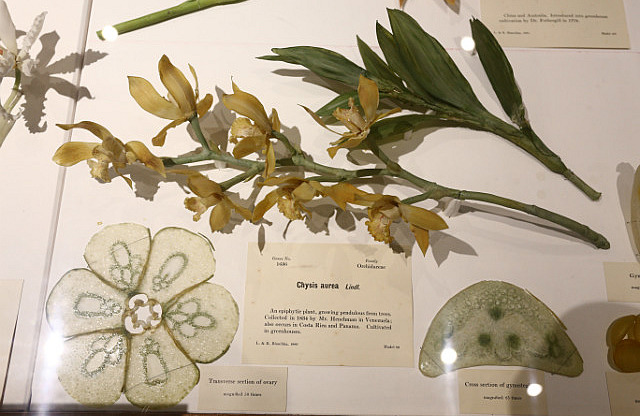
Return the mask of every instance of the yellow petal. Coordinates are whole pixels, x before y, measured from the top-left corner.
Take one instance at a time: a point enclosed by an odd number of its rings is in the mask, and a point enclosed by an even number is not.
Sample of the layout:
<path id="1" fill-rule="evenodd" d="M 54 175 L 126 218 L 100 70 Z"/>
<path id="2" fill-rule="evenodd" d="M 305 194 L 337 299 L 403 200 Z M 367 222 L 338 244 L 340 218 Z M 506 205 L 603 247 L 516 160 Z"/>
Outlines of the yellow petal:
<path id="1" fill-rule="evenodd" d="M 77 164 L 78 162 L 92 158 L 94 149 L 100 144 L 96 143 L 75 142 L 67 142 L 58 148 L 53 156 L 53 161 L 59 165 L 67 167 Z"/>
<path id="2" fill-rule="evenodd" d="M 401 108 L 394 108 L 386 112 L 378 114 L 372 122 L 371 125 L 372 123 L 377 121 L 388 116 L 396 113 L 401 111 Z"/>
<path id="3" fill-rule="evenodd" d="M 90 168 L 90 173 L 92 177 L 102 180 L 104 182 L 112 182 L 108 171 L 109 164 L 107 162 L 97 161 L 90 159 L 87 162 Z"/>
<path id="4" fill-rule="evenodd" d="M 336 134 L 340 134 L 339 132 L 335 131 L 328 127 L 320 117 L 314 112 L 307 107 L 303 105 L 300 105 L 316 122 L 326 129 Z"/>
<path id="5" fill-rule="evenodd" d="M 366 128 L 367 128 L 367 123 L 358 110 L 355 106 L 352 98 L 349 99 L 349 109 L 342 108 L 338 108 L 331 114 L 348 128 L 351 133 L 358 133 Z"/>
<path id="6" fill-rule="evenodd" d="M 375 119 L 375 117 L 379 103 L 379 93 L 377 85 L 375 82 L 361 75 L 360 75 L 359 79 L 358 92 L 359 100 L 365 116 L 365 120 L 370 123 Z"/>
<path id="7" fill-rule="evenodd" d="M 346 210 L 346 203 L 354 203 L 356 199 L 356 195 L 362 195 L 366 193 L 360 190 L 354 186 L 349 183 L 345 182 L 341 182 L 330 187 L 326 187 L 324 194 L 332 198 L 341 209 Z"/>
<path id="8" fill-rule="evenodd" d="M 213 96 L 210 94 L 206 94 L 204 98 L 197 103 L 197 113 L 199 117 L 202 117 L 211 107 L 213 103 Z"/>
<path id="9" fill-rule="evenodd" d="M 272 108 L 272 112 L 270 118 L 270 123 L 272 127 L 272 130 L 279 131 L 280 131 L 281 127 L 281 123 L 277 112 L 275 108 Z"/>
<path id="10" fill-rule="evenodd" d="M 357 205 L 371 207 L 375 204 L 388 199 L 385 195 L 379 194 L 372 194 L 361 191 L 360 193 L 354 194 L 354 199 L 353 203 Z"/>
<path id="11" fill-rule="evenodd" d="M 270 133 L 272 129 L 271 124 L 264 108 L 258 99 L 254 96 L 239 89 L 235 83 L 232 83 L 234 94 L 224 94 L 222 98 L 223 103 L 228 109 L 253 120 L 263 133 Z"/>
<path id="12" fill-rule="evenodd" d="M 152 154 L 146 146 L 142 142 L 136 141 L 129 141 L 125 146 L 126 149 L 134 153 L 137 160 L 143 163 L 144 165 L 157 172 L 164 177 L 166 177 L 164 164 L 161 159 Z"/>
<path id="13" fill-rule="evenodd" d="M 195 213 L 193 217 L 193 221 L 199 221 L 202 214 L 210 207 L 205 204 L 202 198 L 198 197 L 190 197 L 185 199 L 184 204 L 187 209 Z"/>
<path id="14" fill-rule="evenodd" d="M 180 174 L 188 176 L 187 186 L 197 195 L 204 198 L 214 195 L 222 195 L 222 190 L 219 184 L 209 179 L 199 172 L 193 170 L 181 168 L 172 168 L 165 170 L 170 173 Z M 214 205 L 212 204 L 208 206 Z"/>
<path id="15" fill-rule="evenodd" d="M 201 174 L 196 175 L 190 175 L 188 179 L 188 185 L 191 190 L 197 195 L 203 197 L 207 197 L 215 194 L 218 195 L 222 194 L 222 191 L 220 185 Z"/>
<path id="16" fill-rule="evenodd" d="M 422 252 L 423 256 L 425 255 L 429 245 L 429 234 L 428 230 L 425 230 L 419 227 L 414 226 L 410 225 L 410 228 L 414 235 L 419 247 Z"/>
<path id="17" fill-rule="evenodd" d="M 197 75 L 195 69 L 191 64 L 188 64 L 189 69 L 194 79 L 194 84 L 195 84 L 193 89 L 194 91 L 196 100 L 197 100 L 199 93 L 199 84 Z"/>
<path id="18" fill-rule="evenodd" d="M 294 189 L 292 193 L 293 196 L 296 200 L 306 202 L 312 200 L 316 194 L 316 189 L 307 182 L 302 182 L 299 186 Z"/>
<path id="19" fill-rule="evenodd" d="M 404 220 L 413 225 L 421 228 L 425 230 L 440 230 L 448 228 L 447 224 L 440 216 L 433 212 L 422 208 L 404 204 L 400 204 L 399 206 L 401 214 Z"/>
<path id="20" fill-rule="evenodd" d="M 161 96 L 147 80 L 139 77 L 129 76 L 129 90 L 131 95 L 141 108 L 154 115 L 161 118 L 173 120 L 184 117 L 182 110 L 173 103 Z"/>
<path id="21" fill-rule="evenodd" d="M 260 136 L 264 136 L 264 134 L 256 125 L 251 122 L 251 120 L 245 117 L 241 117 L 235 119 L 232 124 L 230 130 L 230 134 L 232 138 L 239 138 Z"/>
<path id="22" fill-rule="evenodd" d="M 223 228 L 228 222 L 230 218 L 231 212 L 230 207 L 225 198 L 223 198 L 213 209 L 211 212 L 209 221 L 211 230 L 213 232 L 217 231 Z"/>
<path id="23" fill-rule="evenodd" d="M 233 209 L 237 212 L 245 219 L 249 221 L 253 220 L 252 219 L 252 212 L 249 210 L 239 205 L 234 203 L 234 202 L 227 198 L 227 202 L 231 205 Z"/>
<path id="24" fill-rule="evenodd" d="M 163 146 L 165 142 L 167 133 L 169 129 L 173 128 L 186 121 L 186 119 L 182 118 L 183 119 L 178 119 L 171 122 L 164 127 L 156 136 L 152 138 L 152 143 L 156 146 Z"/>
<path id="25" fill-rule="evenodd" d="M 65 130 L 69 130 L 75 128 L 80 128 L 85 129 L 89 131 L 93 134 L 98 137 L 102 140 L 113 137 L 109 130 L 102 126 L 94 122 L 88 121 L 82 121 L 75 124 L 57 124 L 57 126 Z"/>
<path id="26" fill-rule="evenodd" d="M 234 157 L 238 159 L 248 155 L 255 152 L 259 152 L 263 150 L 266 145 L 265 141 L 267 137 L 263 135 L 259 136 L 245 137 L 234 147 L 233 152 Z"/>
<path id="27" fill-rule="evenodd" d="M 298 186 L 300 183 L 305 181 L 304 179 L 294 176 L 288 175 L 283 176 L 277 176 L 279 177 L 272 176 L 264 180 L 260 185 L 265 186 L 274 186 L 283 184 L 287 183 L 292 186 Z"/>
<path id="28" fill-rule="evenodd" d="M 267 194 L 264 199 L 257 204 L 253 210 L 252 221 L 255 222 L 263 218 L 264 214 L 271 208 L 275 205 L 279 198 L 282 193 L 282 189 L 275 189 Z"/>
<path id="29" fill-rule="evenodd" d="M 176 102 L 185 117 L 189 117 L 196 112 L 196 102 L 194 92 L 190 84 L 182 72 L 170 62 L 169 58 L 165 55 L 163 55 L 159 62 L 158 67 L 161 80 L 171 96 Z"/>
<path id="30" fill-rule="evenodd" d="M 293 198 L 289 195 L 284 195 L 278 199 L 277 203 L 279 211 L 287 218 L 291 221 L 304 219 L 300 210 L 305 208 L 300 204 Z"/>
<path id="31" fill-rule="evenodd" d="M 374 240 L 382 242 L 390 243 L 393 239 L 390 235 L 390 226 L 392 222 L 391 220 L 380 212 L 375 210 L 369 209 L 369 220 L 364 223 L 368 226 L 369 233 L 373 236 Z"/>
<path id="32" fill-rule="evenodd" d="M 272 175 L 275 170 L 276 161 L 274 149 L 271 141 L 267 140 L 266 158 L 265 162 L 265 166 L 264 177 L 268 177 Z"/>

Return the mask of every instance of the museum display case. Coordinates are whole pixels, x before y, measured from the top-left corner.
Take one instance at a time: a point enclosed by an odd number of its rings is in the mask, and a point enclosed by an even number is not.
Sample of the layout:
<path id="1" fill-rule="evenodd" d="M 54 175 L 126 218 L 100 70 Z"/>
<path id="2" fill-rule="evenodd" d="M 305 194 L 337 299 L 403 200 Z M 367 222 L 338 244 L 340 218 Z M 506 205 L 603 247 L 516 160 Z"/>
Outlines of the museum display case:
<path id="1" fill-rule="evenodd" d="M 161 411 L 185 413 L 249 413 L 453 415 L 461 414 L 640 415 L 640 282 L 640 144 L 640 31 L 638 2 L 455 0 L 364 0 L 308 2 L 289 0 L 237 0 L 206 8 L 207 1 L 7 1 L 0 9 L 1 72 L 0 179 L 1 290 L 0 369 L 4 378 L 1 412 Z M 146 18 L 122 25 L 116 24 L 177 6 L 203 9 L 146 26 Z"/>

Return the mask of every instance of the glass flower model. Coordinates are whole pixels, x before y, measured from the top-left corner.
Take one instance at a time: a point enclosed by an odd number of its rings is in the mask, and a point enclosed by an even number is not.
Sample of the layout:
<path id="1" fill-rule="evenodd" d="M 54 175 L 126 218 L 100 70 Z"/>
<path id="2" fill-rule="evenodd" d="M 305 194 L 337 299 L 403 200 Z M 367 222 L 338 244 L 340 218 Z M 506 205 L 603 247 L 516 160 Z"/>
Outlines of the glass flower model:
<path id="1" fill-rule="evenodd" d="M 149 230 L 141 225 L 126 223 L 107 226 L 93 236 L 87 245 L 84 256 L 90 269 L 73 269 L 66 273 L 51 291 L 46 306 L 47 319 L 52 330 L 66 337 L 57 370 L 59 379 L 66 392 L 80 403 L 91 406 L 105 406 L 115 403 L 123 393 L 132 404 L 149 409 L 177 405 L 199 381 L 199 370 L 195 363 L 210 363 L 226 352 L 236 333 L 239 318 L 237 305 L 229 292 L 221 286 L 207 282 L 215 271 L 215 261 L 210 242 L 202 236 L 180 228 L 164 228 L 151 238 Z"/>

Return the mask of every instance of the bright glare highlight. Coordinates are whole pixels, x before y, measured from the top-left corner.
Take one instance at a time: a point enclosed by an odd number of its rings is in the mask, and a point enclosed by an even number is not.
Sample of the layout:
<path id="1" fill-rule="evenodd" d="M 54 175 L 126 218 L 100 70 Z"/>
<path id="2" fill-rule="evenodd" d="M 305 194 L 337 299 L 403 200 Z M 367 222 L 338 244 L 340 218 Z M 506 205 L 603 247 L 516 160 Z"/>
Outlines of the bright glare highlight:
<path id="1" fill-rule="evenodd" d="M 456 352 L 453 348 L 447 347 L 443 349 L 441 353 L 440 358 L 443 363 L 447 365 L 453 364 L 457 359 L 457 354 Z"/>
<path id="2" fill-rule="evenodd" d="M 117 39 L 118 35 L 118 31 L 112 26 L 105 26 L 102 30 L 102 35 L 105 40 L 110 41 L 114 41 Z"/>
<path id="3" fill-rule="evenodd" d="M 536 383 L 533 383 L 528 386 L 527 390 L 527 394 L 532 397 L 535 397 L 541 394 L 543 390 L 543 388 L 540 384 Z"/>
<path id="4" fill-rule="evenodd" d="M 475 48 L 475 42 L 470 36 L 466 36 L 461 39 L 461 40 L 460 44 L 463 50 L 467 52 L 474 52 Z"/>

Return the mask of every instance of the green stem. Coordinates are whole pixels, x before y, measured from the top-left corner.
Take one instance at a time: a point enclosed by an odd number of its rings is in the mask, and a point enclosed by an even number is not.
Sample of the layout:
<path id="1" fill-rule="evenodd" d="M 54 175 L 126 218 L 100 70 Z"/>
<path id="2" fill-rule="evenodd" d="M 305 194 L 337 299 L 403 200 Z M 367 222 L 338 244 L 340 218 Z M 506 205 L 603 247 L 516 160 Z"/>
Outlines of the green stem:
<path id="1" fill-rule="evenodd" d="M 204 150 L 208 152 L 213 152 L 209 145 L 201 129 L 197 112 L 194 116 L 189 119 L 189 122 L 193 129 L 195 134 L 197 137 Z M 219 149 L 215 149 L 214 153 L 215 152 L 219 153 Z"/>
<path id="2" fill-rule="evenodd" d="M 563 176 L 592 200 L 598 200 L 602 194 L 595 190 L 580 178 L 565 165 L 559 156 L 549 149 L 530 127 L 526 126 L 521 130 L 486 111 L 478 115 L 465 112 L 449 106 L 445 109 L 437 108 L 407 91 L 391 91 L 390 95 L 397 99 L 402 101 L 411 106 L 421 107 L 425 110 L 433 110 L 438 117 L 454 122 L 461 126 L 477 130 L 491 132 L 509 141 L 530 154 L 553 172 Z"/>
<path id="3" fill-rule="evenodd" d="M 301 155 L 302 153 L 301 149 L 299 149 L 293 146 L 287 137 L 283 134 L 277 131 L 273 130 L 271 133 L 272 136 L 284 144 L 284 145 L 291 154 L 292 155 Z"/>
<path id="4" fill-rule="evenodd" d="M 429 199 L 439 200 L 445 197 L 448 197 L 460 200 L 468 200 L 479 201 L 501 206 L 532 215 L 551 222 L 571 231 L 588 241 L 598 248 L 602 249 L 606 249 L 610 248 L 610 244 L 604 236 L 585 225 L 560 214 L 545 209 L 537 206 L 487 193 L 482 192 L 462 190 L 444 187 L 436 184 L 432 184 L 433 190 L 401 201 L 407 204 L 411 204 L 422 200 Z"/>
<path id="5" fill-rule="evenodd" d="M 22 96 L 24 94 L 20 91 L 20 87 L 22 74 L 20 70 L 16 68 L 15 71 L 15 76 L 14 83 L 11 90 L 11 93 L 3 105 L 3 107 L 8 113 L 12 113 L 11 112 Z"/>
<path id="6" fill-rule="evenodd" d="M 403 179 L 421 189 L 423 193 L 401 201 L 406 204 L 412 204 L 427 199 L 439 200 L 446 197 L 462 200 L 474 200 L 508 208 L 541 218 L 556 224 L 575 233 L 599 248 L 608 249 L 610 245 L 606 238 L 583 224 L 564 216 L 534 205 L 527 204 L 511 199 L 487 193 L 449 188 L 419 177 L 404 169 L 386 155 L 374 141 L 366 141 L 371 151 L 388 167 L 383 169 L 369 169 L 350 170 L 326 166 L 312 161 L 301 152 L 290 157 L 277 160 L 277 166 L 297 166 L 321 175 L 311 179 L 324 182 L 341 182 L 363 177 L 384 176 L 391 176 Z M 172 158 L 165 158 L 163 161 L 166 167 L 208 160 L 216 160 L 223 161 L 231 165 L 247 169 L 248 170 L 222 183 L 222 188 L 226 190 L 238 183 L 242 182 L 255 176 L 264 170 L 264 163 L 245 159 L 237 159 L 229 154 L 207 150 L 194 155 Z"/>
<path id="7" fill-rule="evenodd" d="M 113 25 L 119 35 L 149 26 L 153 25 L 201 10 L 220 5 L 238 3 L 246 0 L 188 0 L 175 6 L 149 14 L 130 20 Z M 106 40 L 103 36 L 102 30 L 98 30 L 96 35 L 102 40 Z"/>
<path id="8" fill-rule="evenodd" d="M 250 179 L 254 177 L 264 170 L 264 167 L 261 167 L 257 165 L 242 173 L 219 184 L 224 192 L 226 190 L 237 184 L 245 181 Z"/>
<path id="9" fill-rule="evenodd" d="M 472 200 L 485 202 L 519 211 L 544 219 L 561 226 L 564 228 L 574 232 L 597 247 L 604 249 L 609 249 L 610 244 L 604 236 L 594 231 L 587 226 L 562 215 L 530 204 L 526 204 L 515 200 L 482 192 L 461 190 L 442 186 L 434 182 L 427 181 L 401 168 L 395 172 L 394 176 L 404 179 L 420 188 L 425 193 L 403 200 L 403 203 L 410 204 L 427 199 L 439 200 L 446 197 L 462 200 Z M 379 147 L 374 144 L 371 150 L 385 163 L 391 160 Z"/>

